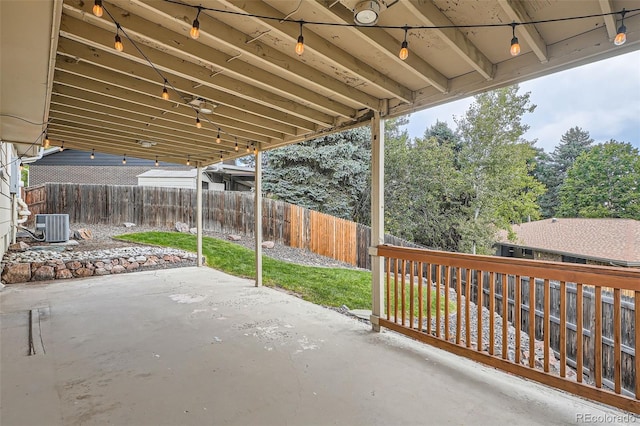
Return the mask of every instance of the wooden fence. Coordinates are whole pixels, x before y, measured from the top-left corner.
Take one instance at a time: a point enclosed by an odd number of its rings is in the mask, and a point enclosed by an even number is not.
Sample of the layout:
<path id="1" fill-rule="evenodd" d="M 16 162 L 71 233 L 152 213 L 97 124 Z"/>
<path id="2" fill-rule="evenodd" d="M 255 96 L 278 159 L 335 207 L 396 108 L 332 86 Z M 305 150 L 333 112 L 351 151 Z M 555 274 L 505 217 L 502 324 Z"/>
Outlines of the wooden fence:
<path id="1" fill-rule="evenodd" d="M 27 189 L 24 197 L 33 214 L 26 226 L 33 226 L 33 216 L 37 213 L 52 213 L 69 214 L 70 223 L 101 224 L 119 225 L 126 222 L 162 228 L 172 228 L 176 222 L 183 222 L 194 226 L 196 215 L 196 191 L 192 189 L 130 186 L 48 183 L 44 185 Z M 368 251 L 370 244 L 370 227 L 280 201 L 263 198 L 263 238 L 293 247 L 301 248 L 362 268 L 370 269 L 370 258 Z M 213 191 L 203 191 L 203 229 L 226 234 L 238 234 L 252 237 L 254 233 L 254 194 L 247 192 Z M 386 234 L 385 243 L 408 247 L 420 246 Z"/>

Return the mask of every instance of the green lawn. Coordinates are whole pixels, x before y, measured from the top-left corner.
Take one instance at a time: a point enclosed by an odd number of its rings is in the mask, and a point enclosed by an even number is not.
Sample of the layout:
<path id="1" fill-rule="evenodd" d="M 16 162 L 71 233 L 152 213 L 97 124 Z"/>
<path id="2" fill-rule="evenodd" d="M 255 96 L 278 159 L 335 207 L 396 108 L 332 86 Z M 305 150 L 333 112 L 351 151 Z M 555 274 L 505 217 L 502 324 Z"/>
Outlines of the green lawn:
<path id="1" fill-rule="evenodd" d="M 371 273 L 367 271 L 333 268 L 312 267 L 290 263 L 263 256 L 263 281 L 265 285 L 278 287 L 296 293 L 306 300 L 319 305 L 338 307 L 345 305 L 352 309 L 371 309 Z M 237 244 L 209 237 L 203 237 L 203 252 L 208 266 L 238 277 L 255 278 L 255 255 L 253 251 Z M 145 232 L 141 233 L 122 235 L 114 238 L 121 240 L 150 245 L 176 248 L 192 252 L 196 252 L 196 239 L 195 235 L 172 232 Z M 435 295 L 431 302 L 435 315 Z M 450 306 L 450 312 L 455 312 L 455 305 Z M 444 309 L 443 301 L 440 308 Z"/>

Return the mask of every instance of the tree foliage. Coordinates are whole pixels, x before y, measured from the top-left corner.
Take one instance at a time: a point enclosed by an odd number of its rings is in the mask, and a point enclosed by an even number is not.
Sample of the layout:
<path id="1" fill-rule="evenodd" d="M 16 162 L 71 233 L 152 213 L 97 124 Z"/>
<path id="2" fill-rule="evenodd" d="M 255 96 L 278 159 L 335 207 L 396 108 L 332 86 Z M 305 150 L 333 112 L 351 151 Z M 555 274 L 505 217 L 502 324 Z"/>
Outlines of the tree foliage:
<path id="1" fill-rule="evenodd" d="M 559 203 L 558 214 L 564 217 L 617 218 L 631 218 L 640 220 L 640 158 L 639 151 L 630 144 L 612 140 L 604 144 L 596 146 L 578 156 L 574 164 L 568 171 L 567 177 L 559 190 Z"/>
<path id="2" fill-rule="evenodd" d="M 370 167 L 370 129 L 365 127 L 326 136 L 295 145 L 286 146 L 269 152 L 267 163 L 263 175 L 263 189 L 273 197 L 294 204 L 339 217 L 354 220 L 361 219 L 362 211 L 368 195 Z"/>

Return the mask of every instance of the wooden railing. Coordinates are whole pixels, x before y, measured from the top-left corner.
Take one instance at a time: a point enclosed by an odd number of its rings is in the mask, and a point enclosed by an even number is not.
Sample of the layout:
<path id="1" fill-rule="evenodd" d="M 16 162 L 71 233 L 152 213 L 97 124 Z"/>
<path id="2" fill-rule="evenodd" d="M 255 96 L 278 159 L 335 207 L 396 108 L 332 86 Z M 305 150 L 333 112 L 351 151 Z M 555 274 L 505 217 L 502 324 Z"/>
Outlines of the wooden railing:
<path id="1" fill-rule="evenodd" d="M 636 413 L 640 413 L 640 316 L 640 270 L 485 256 L 471 255 L 380 245 L 377 254 L 385 258 L 385 312 L 379 320 L 380 325 L 435 346 L 523 377 Z M 603 292 L 605 298 L 611 297 L 612 303 L 606 309 L 607 314 L 603 319 Z M 551 336 L 559 333 L 559 343 L 555 349 L 551 346 Z M 603 337 L 607 341 L 605 347 L 607 368 L 603 368 Z M 575 326 L 568 320 L 568 312 L 575 317 Z M 590 304 L 585 305 L 585 295 L 592 295 Z M 610 336 L 603 336 L 603 331 L 608 329 Z M 552 309 L 552 286 L 554 305 Z"/>

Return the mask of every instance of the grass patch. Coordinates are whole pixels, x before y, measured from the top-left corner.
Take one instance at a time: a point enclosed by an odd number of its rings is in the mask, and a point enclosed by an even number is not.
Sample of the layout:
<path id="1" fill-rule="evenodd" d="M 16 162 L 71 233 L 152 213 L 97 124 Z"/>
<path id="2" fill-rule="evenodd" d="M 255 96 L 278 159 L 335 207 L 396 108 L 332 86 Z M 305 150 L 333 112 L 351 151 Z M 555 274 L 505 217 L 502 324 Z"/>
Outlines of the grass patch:
<path id="1" fill-rule="evenodd" d="M 296 293 L 306 300 L 319 305 L 338 307 L 345 305 L 352 309 L 371 309 L 371 273 L 366 271 L 336 268 L 315 267 L 295 264 L 274 259 L 263 255 L 263 281 L 265 285 L 284 289 Z M 208 266 L 232 275 L 250 279 L 255 277 L 255 255 L 254 251 L 234 243 L 209 237 L 203 237 L 203 252 Z M 196 235 L 171 232 L 145 232 L 121 235 L 114 238 L 119 240 L 157 246 L 170 247 L 196 253 Z M 433 314 L 435 314 L 435 297 L 432 298 Z M 441 311 L 445 307 L 441 302 Z"/>

